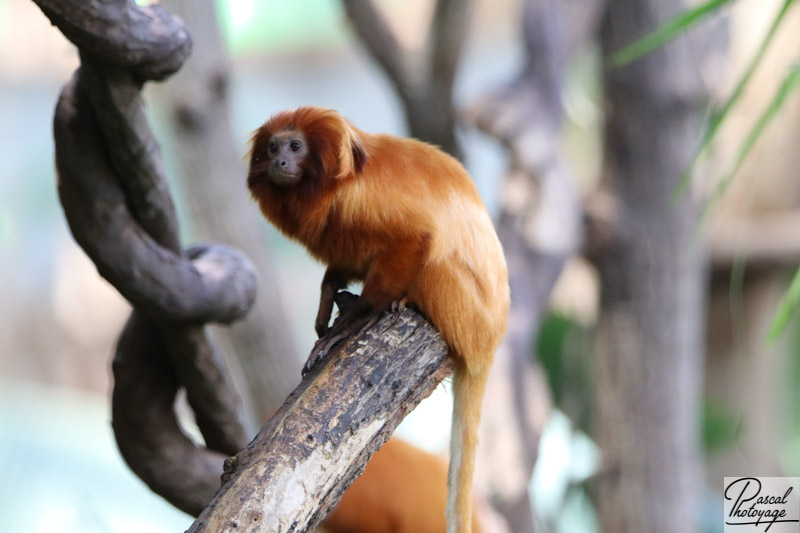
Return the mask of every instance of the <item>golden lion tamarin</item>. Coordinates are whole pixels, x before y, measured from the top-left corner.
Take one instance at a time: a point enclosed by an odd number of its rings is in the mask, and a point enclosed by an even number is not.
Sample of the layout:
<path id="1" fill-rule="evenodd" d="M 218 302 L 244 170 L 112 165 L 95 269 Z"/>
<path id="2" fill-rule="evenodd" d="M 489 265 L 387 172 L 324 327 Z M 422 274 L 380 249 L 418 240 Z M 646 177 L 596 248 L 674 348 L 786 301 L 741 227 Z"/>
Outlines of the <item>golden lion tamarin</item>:
<path id="1" fill-rule="evenodd" d="M 488 373 L 497 348 L 505 332 L 510 299 L 506 265 L 501 246 L 489 216 L 467 172 L 454 158 L 423 142 L 381 134 L 368 134 L 354 127 L 336 111 L 311 106 L 275 114 L 253 134 L 247 185 L 265 217 L 287 236 L 304 244 L 313 256 L 327 265 L 315 327 L 321 338 L 306 368 L 310 368 L 334 343 L 361 328 L 372 313 L 406 300 L 418 308 L 440 331 L 457 365 L 453 380 L 454 402 L 448 481 L 447 524 L 449 532 L 470 533 L 472 476 L 481 405 Z M 356 279 L 365 282 L 359 300 L 328 330 L 335 293 Z"/>

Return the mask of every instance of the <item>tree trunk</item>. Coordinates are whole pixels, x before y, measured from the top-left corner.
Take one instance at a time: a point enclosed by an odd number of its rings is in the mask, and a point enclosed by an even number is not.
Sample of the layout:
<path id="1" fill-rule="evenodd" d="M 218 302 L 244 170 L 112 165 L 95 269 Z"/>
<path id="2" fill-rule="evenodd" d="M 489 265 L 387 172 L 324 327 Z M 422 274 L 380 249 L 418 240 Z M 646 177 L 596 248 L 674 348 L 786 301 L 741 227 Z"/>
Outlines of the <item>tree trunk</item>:
<path id="1" fill-rule="evenodd" d="M 683 38 L 624 68 L 604 68 L 606 104 L 605 178 L 619 201 L 610 244 L 597 258 L 602 282 L 602 310 L 598 334 L 597 373 L 597 438 L 604 455 L 604 468 L 597 480 L 597 500 L 603 532 L 690 532 L 696 530 L 699 494 L 699 407 L 703 365 L 704 263 L 701 244 L 692 236 L 697 223 L 697 204 L 690 196 L 674 202 L 670 198 L 699 138 L 702 124 L 698 111 L 704 95 L 697 70 L 698 58 L 688 39 Z M 685 7 L 677 0 L 610 0 L 601 31 L 602 55 L 606 58 Z"/>

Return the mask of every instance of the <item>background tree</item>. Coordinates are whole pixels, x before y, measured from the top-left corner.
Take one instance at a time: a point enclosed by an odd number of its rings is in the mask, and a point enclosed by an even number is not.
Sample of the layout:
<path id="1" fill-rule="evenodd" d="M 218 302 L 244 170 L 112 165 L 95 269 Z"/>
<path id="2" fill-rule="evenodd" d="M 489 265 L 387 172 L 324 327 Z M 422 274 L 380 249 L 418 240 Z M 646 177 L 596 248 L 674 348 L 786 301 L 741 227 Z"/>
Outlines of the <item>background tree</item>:
<path id="1" fill-rule="evenodd" d="M 696 200 L 689 195 L 674 203 L 670 199 L 702 133 L 702 109 L 705 97 L 696 62 L 698 53 L 690 39 L 681 39 L 627 66 L 603 69 L 605 123 L 604 180 L 616 199 L 616 209 L 610 227 L 610 243 L 596 258 L 601 278 L 601 311 L 597 343 L 597 438 L 603 452 L 603 469 L 597 480 L 597 502 L 603 530 L 624 532 L 695 531 L 699 493 L 699 430 L 700 394 L 703 368 L 704 268 L 702 244 L 692 237 L 699 217 Z M 609 0 L 599 35 L 604 58 L 637 38 L 642 27 L 652 27 L 684 7 L 680 2 Z"/>
<path id="2" fill-rule="evenodd" d="M 467 119 L 483 131 L 500 141 L 508 153 L 510 165 L 502 184 L 501 209 L 497 225 L 508 263 L 513 303 L 506 340 L 498 353 L 485 402 L 486 414 L 481 435 L 482 465 L 483 484 L 494 504 L 506 518 L 512 531 L 522 532 L 535 530 L 528 487 L 535 463 L 549 396 L 546 386 L 532 364 L 540 325 L 548 311 L 551 292 L 566 263 L 580 248 L 582 236 L 581 209 L 577 188 L 559 142 L 564 112 L 562 94 L 568 59 L 592 37 L 598 3 L 590 1 L 559 2 L 547 0 L 530 0 L 523 3 L 521 30 L 525 56 L 520 74 L 506 85 L 492 91 L 470 106 L 465 112 Z"/>
<path id="3" fill-rule="evenodd" d="M 282 302 L 282 295 L 264 236 L 265 223 L 244 186 L 246 175 L 242 157 L 243 149 L 236 146 L 230 122 L 229 108 L 230 67 L 227 52 L 223 47 L 213 0 L 192 1 L 170 0 L 163 5 L 183 20 L 194 39 L 193 52 L 182 68 L 168 83 L 154 87 L 153 95 L 156 105 L 165 111 L 170 120 L 171 139 L 180 167 L 180 185 L 187 206 L 192 235 L 196 238 L 229 243 L 246 252 L 256 267 L 259 278 L 259 288 L 253 308 L 246 318 L 232 327 L 214 330 L 222 343 L 224 353 L 230 354 L 238 362 L 245 401 L 259 424 L 270 416 L 299 381 L 301 360 L 294 344 Z"/>
<path id="4" fill-rule="evenodd" d="M 459 159 L 463 154 L 456 137 L 456 115 L 453 103 L 453 85 L 468 25 L 468 15 L 471 5 L 470 0 L 437 0 L 425 42 L 421 50 L 408 50 L 402 45 L 381 13 L 370 0 L 341 0 L 347 15 L 360 39 L 391 81 L 403 106 L 411 137 L 422 139 L 440 147 Z"/>

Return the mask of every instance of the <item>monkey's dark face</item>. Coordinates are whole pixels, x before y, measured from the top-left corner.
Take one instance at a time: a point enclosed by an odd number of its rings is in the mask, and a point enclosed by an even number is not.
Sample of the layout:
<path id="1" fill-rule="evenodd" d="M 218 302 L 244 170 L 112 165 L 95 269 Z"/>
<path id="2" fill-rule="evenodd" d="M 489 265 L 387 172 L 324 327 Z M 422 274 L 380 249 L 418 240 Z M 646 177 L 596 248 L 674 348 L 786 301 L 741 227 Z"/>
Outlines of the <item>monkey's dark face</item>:
<path id="1" fill-rule="evenodd" d="M 267 151 L 270 162 L 268 172 L 270 180 L 277 185 L 286 186 L 296 184 L 301 180 L 303 173 L 302 164 L 309 152 L 305 136 L 299 131 L 288 129 L 274 134 L 268 141 Z"/>

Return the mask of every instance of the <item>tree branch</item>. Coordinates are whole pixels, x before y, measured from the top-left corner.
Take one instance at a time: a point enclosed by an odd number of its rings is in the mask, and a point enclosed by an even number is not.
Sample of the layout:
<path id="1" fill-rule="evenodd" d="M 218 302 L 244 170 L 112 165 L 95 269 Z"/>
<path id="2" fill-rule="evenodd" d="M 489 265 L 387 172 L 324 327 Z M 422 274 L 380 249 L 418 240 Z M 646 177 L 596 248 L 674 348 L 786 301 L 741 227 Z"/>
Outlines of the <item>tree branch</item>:
<path id="1" fill-rule="evenodd" d="M 436 80 L 436 85 L 449 93 L 452 88 L 460 56 L 469 24 L 468 14 L 471 2 L 463 0 L 439 0 L 436 4 L 425 48 L 430 57 L 427 67 L 427 72 L 429 79 Z"/>
<path id="2" fill-rule="evenodd" d="M 347 15 L 354 29 L 365 45 L 367 50 L 384 70 L 400 94 L 401 98 L 405 99 L 416 92 L 414 78 L 407 64 L 406 53 L 387 22 L 370 0 L 342 0 Z"/>
<path id="3" fill-rule="evenodd" d="M 56 164 L 59 174 L 59 195 L 74 236 L 97 266 L 99 272 L 136 306 L 145 310 L 151 315 L 190 322 L 220 321 L 229 322 L 241 317 L 248 309 L 255 295 L 256 275 L 247 258 L 234 250 L 220 246 L 195 249 L 190 261 L 161 246 L 132 218 L 126 196 L 111 166 L 104 138 L 95 121 L 95 114 L 87 95 L 89 88 L 79 89 L 81 77 L 77 74 L 63 91 L 57 108 L 54 129 L 56 141 Z"/>
<path id="4" fill-rule="evenodd" d="M 402 48 L 387 23 L 369 0 L 342 0 L 347 14 L 353 24 L 356 32 L 373 57 L 385 71 L 393 84 L 402 102 L 411 136 L 431 143 L 458 158 L 463 155 L 455 135 L 455 113 L 452 101 L 452 88 L 466 29 L 469 0 L 440 0 L 436 5 L 425 46 L 420 57 L 419 51 L 409 51 Z"/>
<path id="5" fill-rule="evenodd" d="M 115 147 L 109 154 L 113 168 L 131 206 L 131 211 L 139 225 L 161 245 L 175 253 L 181 253 L 176 212 L 164 174 L 159 150 L 148 124 L 144 102 L 140 95 L 141 87 L 127 71 L 111 68 L 100 68 L 83 60 L 82 75 L 102 132 L 108 143 Z"/>
<path id="6" fill-rule="evenodd" d="M 369 458 L 389 437 L 400 421 L 453 370 L 446 345 L 434 328 L 417 313 L 408 308 L 397 314 L 385 313 L 377 323 L 353 338 L 329 356 L 327 363 L 302 382 L 252 442 L 227 464 L 222 487 L 209 506 L 188 531 L 192 533 L 224 531 L 246 526 L 250 532 L 310 531 L 338 501 L 344 491 L 362 471 Z"/>
<path id="7" fill-rule="evenodd" d="M 161 337 L 158 325 L 138 311 L 134 311 L 120 337 L 112 366 L 115 381 L 112 397 L 112 425 L 121 455 L 133 471 L 155 492 L 183 511 L 196 516 L 203 510 L 218 489 L 224 461 L 230 452 L 222 453 L 195 444 L 182 430 L 173 409 L 177 392 L 180 384 L 171 366 L 169 354 Z"/>

